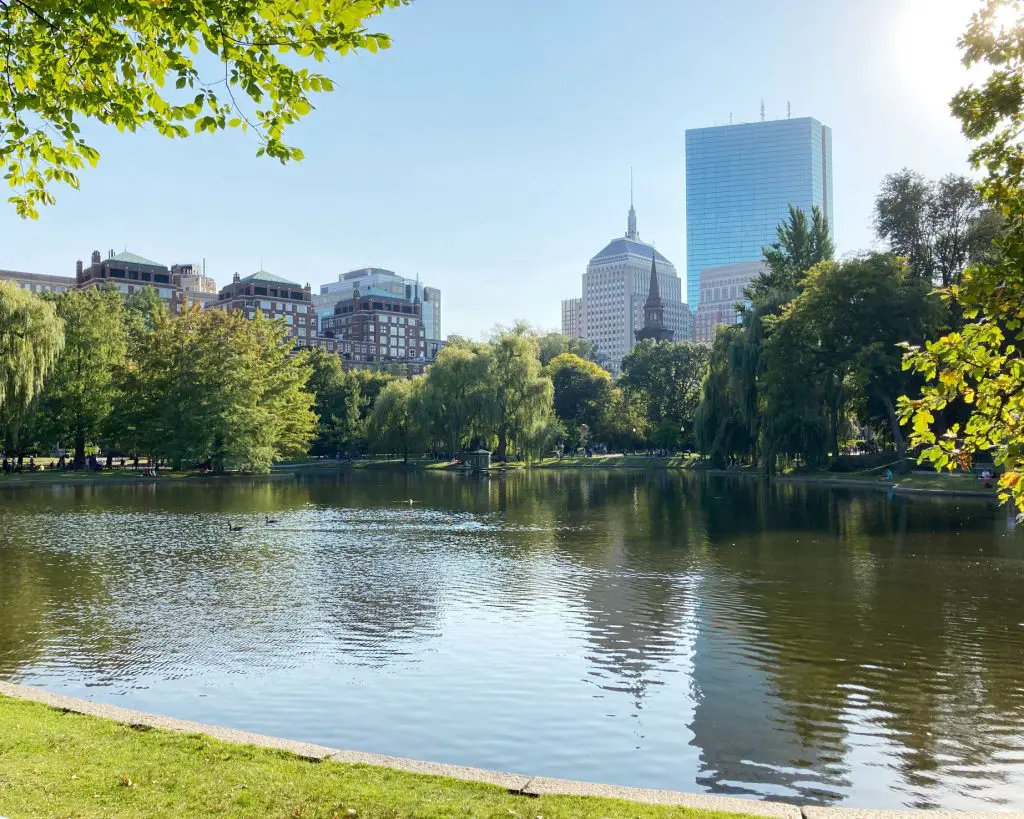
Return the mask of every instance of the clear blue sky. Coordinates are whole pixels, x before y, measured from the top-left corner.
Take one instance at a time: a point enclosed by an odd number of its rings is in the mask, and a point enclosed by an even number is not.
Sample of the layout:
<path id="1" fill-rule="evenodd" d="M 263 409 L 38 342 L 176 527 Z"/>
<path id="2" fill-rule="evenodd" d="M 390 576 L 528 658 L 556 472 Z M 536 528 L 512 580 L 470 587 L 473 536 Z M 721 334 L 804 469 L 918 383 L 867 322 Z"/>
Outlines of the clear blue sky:
<path id="1" fill-rule="evenodd" d="M 103 155 L 99 167 L 83 174 L 81 192 L 58 189 L 58 207 L 45 210 L 38 223 L 21 222 L 10 209 L 0 211 L 0 267 L 73 275 L 75 260 L 94 250 L 127 249 L 167 264 L 205 259 L 218 284 L 259 267 L 317 287 L 356 267 L 378 264 L 443 288 L 443 332 L 478 335 L 493 325 L 522 318 L 546 327 L 559 326 L 561 298 L 576 295 L 588 259 L 625 228 L 630 165 L 634 168 L 640 233 L 673 260 L 682 275 L 685 264 L 684 132 L 688 128 L 757 119 L 763 97 L 770 118 L 782 117 L 790 100 L 794 116 L 814 116 L 833 128 L 836 229 L 840 253 L 871 247 L 871 205 L 882 175 L 908 165 L 930 176 L 966 171 L 967 145 L 948 113 L 947 100 L 964 79 L 955 44 L 976 0 L 723 0 L 713 3 L 684 0 L 421 0 L 378 20 L 376 27 L 395 36 L 391 51 L 339 60 L 325 69 L 337 82 L 336 92 L 318 97 L 318 110 L 290 134 L 307 159 L 289 167 L 255 157 L 256 142 L 239 132 L 172 142 L 153 136 L 95 132 L 94 143 Z"/>

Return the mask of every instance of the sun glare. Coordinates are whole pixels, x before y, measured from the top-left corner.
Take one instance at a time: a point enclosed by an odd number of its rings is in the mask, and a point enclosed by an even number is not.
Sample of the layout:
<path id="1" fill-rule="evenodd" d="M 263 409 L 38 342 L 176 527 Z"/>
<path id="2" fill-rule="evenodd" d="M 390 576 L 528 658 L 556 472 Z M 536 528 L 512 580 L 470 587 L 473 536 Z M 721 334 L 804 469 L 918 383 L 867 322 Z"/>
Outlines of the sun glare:
<path id="1" fill-rule="evenodd" d="M 994 26 L 998 31 L 1006 31 L 1020 24 L 1024 14 L 1021 4 L 1018 0 L 1008 0 L 999 7 L 995 13 L 993 18 Z"/>
<path id="2" fill-rule="evenodd" d="M 943 107 L 956 90 L 968 82 L 968 75 L 961 63 L 958 41 L 967 28 L 972 15 L 982 4 L 960 0 L 905 0 L 900 5 L 894 31 L 901 83 L 920 101 L 929 107 L 939 104 Z"/>

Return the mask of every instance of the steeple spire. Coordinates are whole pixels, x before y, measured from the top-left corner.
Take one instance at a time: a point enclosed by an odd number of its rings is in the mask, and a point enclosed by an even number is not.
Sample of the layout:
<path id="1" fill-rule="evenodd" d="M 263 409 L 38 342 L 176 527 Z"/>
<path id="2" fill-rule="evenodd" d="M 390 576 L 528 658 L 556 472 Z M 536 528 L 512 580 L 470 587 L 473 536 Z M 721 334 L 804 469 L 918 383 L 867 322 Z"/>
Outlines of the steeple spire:
<path id="1" fill-rule="evenodd" d="M 657 273 L 657 251 L 652 249 L 652 266 L 651 270 L 648 296 L 644 308 L 644 327 L 634 333 L 638 342 L 647 339 L 658 341 L 672 341 L 674 337 L 674 331 L 665 326 L 664 319 L 665 306 L 660 296 L 660 290 Z"/>
<path id="2" fill-rule="evenodd" d="M 626 238 L 633 240 L 638 240 L 637 222 L 635 208 L 634 209 L 633 170 L 631 166 L 630 171 L 630 207 L 628 216 Z"/>
<path id="3" fill-rule="evenodd" d="M 649 292 L 646 304 L 647 307 L 661 307 L 660 289 L 657 275 L 656 260 L 656 255 L 652 255 L 652 266 L 650 275 Z"/>

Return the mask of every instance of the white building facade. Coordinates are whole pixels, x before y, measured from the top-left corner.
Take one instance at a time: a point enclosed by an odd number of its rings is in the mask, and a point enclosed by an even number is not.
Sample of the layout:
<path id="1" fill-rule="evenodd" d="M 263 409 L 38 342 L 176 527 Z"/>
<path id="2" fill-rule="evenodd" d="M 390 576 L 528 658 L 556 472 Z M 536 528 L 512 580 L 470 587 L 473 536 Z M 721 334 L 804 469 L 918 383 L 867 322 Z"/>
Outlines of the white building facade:
<path id="1" fill-rule="evenodd" d="M 701 275 L 701 296 L 694 324 L 694 339 L 708 344 L 713 341 L 716 328 L 721 325 L 730 325 L 738 323 L 740 319 L 739 308 L 746 303 L 744 292 L 749 285 L 764 269 L 764 262 L 752 261 L 704 269 Z"/>
<path id="2" fill-rule="evenodd" d="M 652 245 L 641 240 L 637 231 L 635 209 L 630 205 L 626 236 L 613 240 L 591 260 L 583 277 L 583 289 L 579 312 L 579 332 L 574 334 L 589 340 L 595 345 L 600 363 L 616 376 L 620 371 L 622 359 L 635 347 L 635 332 L 644 326 L 644 306 L 648 294 L 653 256 L 661 298 L 664 304 L 664 324 L 673 331 L 673 341 L 691 340 L 692 322 L 689 307 L 681 300 L 682 282 L 673 264 Z M 570 299 L 563 302 L 563 333 L 566 327 L 567 305 L 575 300 Z M 572 317 L 571 306 L 568 315 Z"/>
<path id="3" fill-rule="evenodd" d="M 582 299 L 578 297 L 574 298 L 566 299 L 562 300 L 562 314 L 561 331 L 563 335 L 571 337 L 582 337 Z"/>
<path id="4" fill-rule="evenodd" d="M 321 285 L 320 293 L 313 296 L 313 304 L 320 320 L 332 315 L 335 307 L 339 301 L 350 301 L 357 288 L 362 296 L 374 295 L 403 299 L 413 302 L 418 296 L 422 311 L 421 315 L 425 338 L 431 340 L 441 340 L 441 290 L 423 285 L 416 279 L 405 278 L 392 271 L 381 268 L 369 267 L 348 272 L 339 276 L 339 281 Z"/>

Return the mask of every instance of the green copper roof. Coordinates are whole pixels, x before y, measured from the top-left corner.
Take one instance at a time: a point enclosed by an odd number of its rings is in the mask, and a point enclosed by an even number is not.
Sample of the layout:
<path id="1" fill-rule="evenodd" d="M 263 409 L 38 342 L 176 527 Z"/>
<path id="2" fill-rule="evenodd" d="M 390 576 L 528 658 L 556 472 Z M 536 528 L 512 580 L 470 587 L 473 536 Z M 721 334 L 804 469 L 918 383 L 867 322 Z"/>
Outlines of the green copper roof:
<path id="1" fill-rule="evenodd" d="M 160 263 L 126 251 L 115 255 L 109 260 L 133 264 L 164 268 L 166 266 Z"/>
<path id="2" fill-rule="evenodd" d="M 266 271 L 261 270 L 241 280 L 245 282 L 252 282 L 257 281 L 287 285 L 287 286 L 301 289 L 301 285 Z"/>

